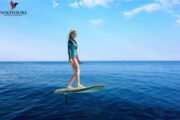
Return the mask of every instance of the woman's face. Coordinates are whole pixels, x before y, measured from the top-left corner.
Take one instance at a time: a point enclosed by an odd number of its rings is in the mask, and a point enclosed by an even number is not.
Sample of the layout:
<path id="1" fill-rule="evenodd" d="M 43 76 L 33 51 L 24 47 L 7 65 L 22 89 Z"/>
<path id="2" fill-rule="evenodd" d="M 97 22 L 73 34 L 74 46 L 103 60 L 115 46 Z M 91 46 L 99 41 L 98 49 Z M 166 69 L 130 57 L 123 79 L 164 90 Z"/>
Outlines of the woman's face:
<path id="1" fill-rule="evenodd" d="M 74 32 L 71 34 L 71 38 L 74 39 L 76 38 L 77 34 L 78 33 Z"/>

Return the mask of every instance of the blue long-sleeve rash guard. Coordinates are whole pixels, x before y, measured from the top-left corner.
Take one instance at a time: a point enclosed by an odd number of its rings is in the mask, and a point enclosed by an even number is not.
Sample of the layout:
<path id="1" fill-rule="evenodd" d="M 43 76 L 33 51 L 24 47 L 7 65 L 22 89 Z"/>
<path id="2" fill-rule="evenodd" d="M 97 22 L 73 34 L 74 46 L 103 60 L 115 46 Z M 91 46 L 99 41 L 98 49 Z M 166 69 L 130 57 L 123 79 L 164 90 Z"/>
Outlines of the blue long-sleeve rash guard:
<path id="1" fill-rule="evenodd" d="M 74 58 L 78 57 L 77 56 L 77 42 L 74 40 L 70 39 L 69 41 L 68 39 L 68 53 L 69 59 Z"/>

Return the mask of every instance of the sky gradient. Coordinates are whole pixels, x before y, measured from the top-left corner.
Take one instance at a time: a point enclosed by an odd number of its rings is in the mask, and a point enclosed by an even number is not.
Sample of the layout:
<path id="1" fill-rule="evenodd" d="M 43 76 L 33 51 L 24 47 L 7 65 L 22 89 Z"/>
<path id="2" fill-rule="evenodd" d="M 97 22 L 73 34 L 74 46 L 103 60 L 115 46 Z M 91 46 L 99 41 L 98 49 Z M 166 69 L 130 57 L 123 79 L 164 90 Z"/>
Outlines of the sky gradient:
<path id="1" fill-rule="evenodd" d="M 157 60 L 180 60 L 180 0 L 101 0 L 28 0 L 13 0 L 19 3 L 15 9 L 15 10 L 27 10 L 27 16 L 6 16 L 0 15 L 0 61 L 64 61 L 68 60 L 67 47 L 67 42 L 68 34 L 71 29 L 76 29 L 78 34 L 77 38 L 78 46 L 78 53 L 81 60 Z M 10 10 L 9 1 L 7 0 L 0 0 L 0 10 Z"/>

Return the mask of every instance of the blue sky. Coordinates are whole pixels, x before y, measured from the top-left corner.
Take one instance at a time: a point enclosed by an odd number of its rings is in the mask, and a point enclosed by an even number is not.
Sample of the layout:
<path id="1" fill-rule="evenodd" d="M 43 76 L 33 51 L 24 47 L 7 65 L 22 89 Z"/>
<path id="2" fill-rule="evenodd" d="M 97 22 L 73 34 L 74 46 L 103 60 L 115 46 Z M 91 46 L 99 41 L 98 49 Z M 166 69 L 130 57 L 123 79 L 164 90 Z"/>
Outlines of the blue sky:
<path id="1" fill-rule="evenodd" d="M 77 39 L 79 47 L 78 51 L 80 59 L 82 60 L 180 60 L 180 0 L 43 0 L 13 0 L 19 3 L 14 11 L 23 10 L 27 10 L 27 16 L 14 17 L 9 17 L 0 15 L 0 61 L 41 61 L 45 60 L 56 61 L 63 61 L 68 59 L 67 52 L 67 44 L 68 32 L 72 29 L 76 29 L 78 34 Z M 9 1 L 7 0 L 0 0 L 0 11 L 10 10 Z"/>

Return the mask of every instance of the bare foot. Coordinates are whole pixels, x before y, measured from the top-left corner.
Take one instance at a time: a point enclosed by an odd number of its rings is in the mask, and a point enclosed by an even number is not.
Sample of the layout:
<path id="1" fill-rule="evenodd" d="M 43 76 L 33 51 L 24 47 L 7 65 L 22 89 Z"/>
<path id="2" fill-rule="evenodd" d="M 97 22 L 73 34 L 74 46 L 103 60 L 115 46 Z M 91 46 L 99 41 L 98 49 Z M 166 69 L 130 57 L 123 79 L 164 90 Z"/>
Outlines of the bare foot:
<path id="1" fill-rule="evenodd" d="M 84 86 L 80 84 L 80 86 L 79 84 L 77 88 L 80 89 L 85 88 L 85 86 Z"/>
<path id="2" fill-rule="evenodd" d="M 69 89 L 73 89 L 73 87 L 71 86 L 66 87 Z"/>

